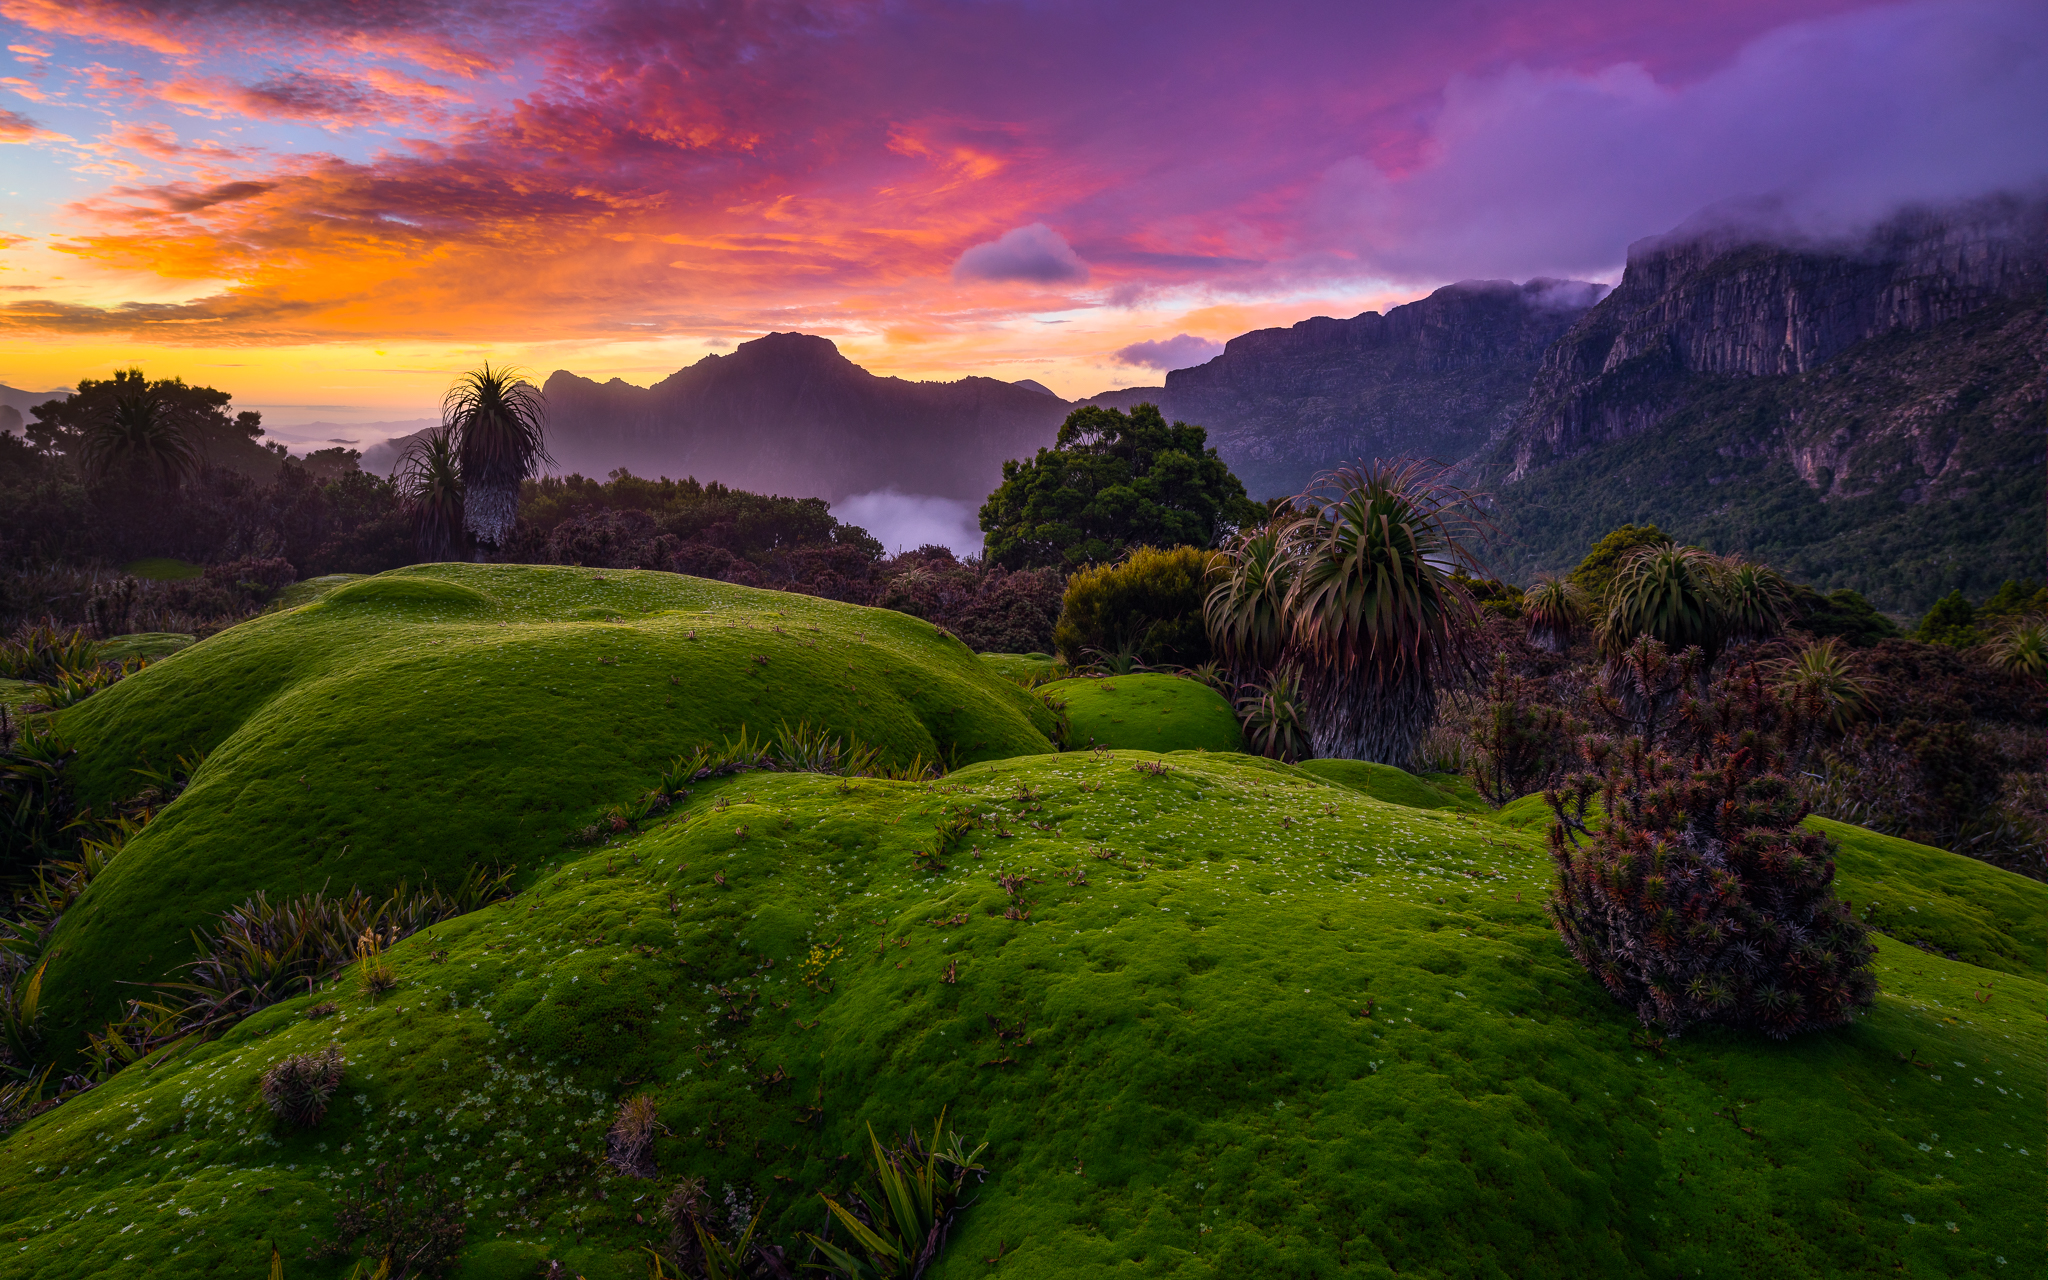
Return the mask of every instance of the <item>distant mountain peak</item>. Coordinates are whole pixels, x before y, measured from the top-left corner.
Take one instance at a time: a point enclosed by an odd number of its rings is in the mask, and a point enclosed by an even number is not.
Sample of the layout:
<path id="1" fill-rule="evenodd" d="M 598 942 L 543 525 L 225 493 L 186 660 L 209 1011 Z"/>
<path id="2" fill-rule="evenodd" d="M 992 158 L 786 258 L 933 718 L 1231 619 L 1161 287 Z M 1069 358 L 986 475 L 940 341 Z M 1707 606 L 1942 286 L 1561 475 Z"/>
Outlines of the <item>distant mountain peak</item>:
<path id="1" fill-rule="evenodd" d="M 1057 393 L 1035 380 L 1031 379 L 1014 380 L 1011 385 L 1058 398 Z"/>

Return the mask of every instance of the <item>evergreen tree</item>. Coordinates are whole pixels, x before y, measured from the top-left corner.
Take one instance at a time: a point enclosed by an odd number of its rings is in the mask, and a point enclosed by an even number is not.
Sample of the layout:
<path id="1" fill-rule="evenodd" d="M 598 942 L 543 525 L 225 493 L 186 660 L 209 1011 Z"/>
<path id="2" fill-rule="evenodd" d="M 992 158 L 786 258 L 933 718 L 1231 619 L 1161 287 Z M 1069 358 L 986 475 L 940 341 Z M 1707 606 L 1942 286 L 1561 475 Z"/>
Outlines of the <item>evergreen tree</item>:
<path id="1" fill-rule="evenodd" d="M 1113 561 L 1138 545 L 1214 547 L 1237 528 L 1260 522 L 1263 514 L 1207 441 L 1204 428 L 1177 422 L 1169 425 L 1155 405 L 1140 404 L 1127 413 L 1091 405 L 1073 411 L 1061 426 L 1052 449 L 1040 449 L 1034 459 L 1005 462 L 1003 482 L 980 510 L 980 525 L 986 536 L 985 560 L 1008 568 L 1072 567 Z"/>

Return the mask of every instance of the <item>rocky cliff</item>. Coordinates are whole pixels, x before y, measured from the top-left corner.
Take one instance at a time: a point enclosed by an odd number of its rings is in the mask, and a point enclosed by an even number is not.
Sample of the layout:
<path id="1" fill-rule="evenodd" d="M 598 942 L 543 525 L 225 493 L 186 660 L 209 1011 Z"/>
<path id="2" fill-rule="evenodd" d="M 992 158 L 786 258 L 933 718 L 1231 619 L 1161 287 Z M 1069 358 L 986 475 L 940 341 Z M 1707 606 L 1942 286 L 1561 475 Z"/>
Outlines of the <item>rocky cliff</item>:
<path id="1" fill-rule="evenodd" d="M 1315 472 L 1349 460 L 1418 455 L 1454 463 L 1482 446 L 1523 402 L 1545 352 L 1601 296 L 1599 285 L 1540 279 L 1518 285 L 1504 281 L 1469 281 L 1447 286 L 1414 303 L 1344 319 L 1317 317 L 1286 328 L 1255 331 L 1230 340 L 1223 354 L 1200 366 L 1168 373 L 1160 405 L 1169 417 L 1203 425 L 1221 454 L 1256 498 L 1300 491 Z"/>
<path id="2" fill-rule="evenodd" d="M 1586 314 L 1546 353 L 1502 455 L 1510 482 L 1551 460 L 1652 429 L 1686 405 L 1713 375 L 1768 377 L 1809 373 L 1859 343 L 1887 335 L 1925 332 L 1998 302 L 2040 294 L 2048 282 L 2048 203 L 2006 197 L 1940 211 L 1917 210 L 1900 215 L 1851 243 L 1775 244 L 1736 224 L 1693 225 L 1631 246 L 1622 283 Z"/>
<path id="3" fill-rule="evenodd" d="M 744 489 L 834 499 L 885 488 L 979 502 L 1000 482 L 1002 462 L 1048 446 L 1070 406 L 1045 391 L 977 376 L 945 384 L 879 377 L 847 360 L 827 338 L 774 332 L 724 355 L 712 355 L 646 389 L 615 379 L 603 384 L 559 370 L 544 384 L 550 412 L 550 446 L 560 468 L 601 475 L 621 465 L 641 474 L 690 475 Z"/>
<path id="4" fill-rule="evenodd" d="M 1999 198 L 1953 209 L 1905 213 L 1852 242 L 1776 244 L 1728 225 L 1695 226 L 1632 246 L 1622 283 L 1547 352 L 1521 413 L 1481 457 L 1480 473 L 1497 491 L 1510 575 L 1567 567 L 1600 532 L 1629 520 L 1651 520 L 1684 539 L 1765 558 L 1821 586 L 1856 586 L 1890 609 L 1916 610 L 1953 585 L 1983 592 L 2007 576 L 2038 576 L 2043 558 L 2044 360 L 2048 360 L 2048 202 Z"/>

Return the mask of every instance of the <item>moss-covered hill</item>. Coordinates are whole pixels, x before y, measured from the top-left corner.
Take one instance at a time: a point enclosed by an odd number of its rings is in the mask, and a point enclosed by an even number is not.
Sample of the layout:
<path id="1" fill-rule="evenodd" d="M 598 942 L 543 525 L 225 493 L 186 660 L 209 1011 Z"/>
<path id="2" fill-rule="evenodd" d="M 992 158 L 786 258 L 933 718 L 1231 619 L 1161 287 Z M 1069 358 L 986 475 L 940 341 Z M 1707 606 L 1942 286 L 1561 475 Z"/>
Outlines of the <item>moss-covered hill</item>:
<path id="1" fill-rule="evenodd" d="M 702 1175 L 717 1195 L 763 1203 L 777 1235 L 821 1224 L 815 1192 L 847 1181 L 868 1126 L 899 1130 L 947 1108 L 993 1169 L 934 1275 L 1011 1275 L 2025 1275 L 2042 1271 L 2043 983 L 1881 940 L 1879 1005 L 1849 1030 L 1780 1044 L 1710 1029 L 1658 1047 L 1565 954 L 1538 909 L 1548 865 L 1538 837 L 1470 815 L 1405 808 L 1246 756 L 1086 752 L 979 763 L 932 784 L 755 774 L 706 785 L 662 826 L 607 846 L 558 855 L 526 892 L 396 947 L 399 988 L 373 1005 L 349 983 L 272 1009 L 188 1057 L 126 1074 L 22 1129 L 0 1147 L 4 1276 L 259 1274 L 276 1239 L 294 1277 L 339 1273 L 300 1256 L 329 1230 L 334 1196 L 386 1159 L 432 1169 L 470 1198 L 464 1276 L 533 1276 L 550 1257 L 593 1279 L 645 1275 L 646 1212 L 669 1179 Z M 335 1041 L 349 1070 L 335 1114 L 312 1133 L 280 1132 L 259 1103 L 255 1081 L 270 1061 Z M 661 1099 L 660 1183 L 608 1175 L 596 1161 L 616 1099 L 644 1088 Z M 911 870 L 937 818 L 979 815 L 941 873 Z M 2041 915 L 2043 888 L 2005 876 Z M 340 1014 L 308 1021 L 314 999 L 338 998 Z"/>
<path id="2" fill-rule="evenodd" d="M 1154 751 L 1197 750 L 1235 752 L 1243 749 L 1243 739 L 1235 713 L 1221 694 L 1196 680 L 1163 674 L 1137 674 L 1107 677 L 1082 677 L 1053 681 L 1040 686 L 1041 692 L 1064 703 L 1070 724 L 1067 737 L 1070 750 L 1096 746 Z"/>
<path id="3" fill-rule="evenodd" d="M 44 988 L 46 1030 L 59 1049 L 79 1045 L 83 1031 L 117 1014 L 133 983 L 163 979 L 191 955 L 190 930 L 260 889 L 275 893 L 459 881 L 471 864 L 520 865 L 522 878 L 603 810 L 644 790 L 677 754 L 749 727 L 757 735 L 805 721 L 880 747 L 890 759 L 962 762 L 1049 750 L 1054 719 L 1038 699 L 987 669 L 963 646 L 917 618 L 669 574 L 511 566 L 436 565 L 346 582 L 300 606 L 257 618 L 169 656 L 58 718 L 58 731 L 80 751 L 73 772 L 84 799 L 100 803 L 137 789 L 136 765 L 207 753 L 187 792 L 130 846 L 60 926 Z"/>

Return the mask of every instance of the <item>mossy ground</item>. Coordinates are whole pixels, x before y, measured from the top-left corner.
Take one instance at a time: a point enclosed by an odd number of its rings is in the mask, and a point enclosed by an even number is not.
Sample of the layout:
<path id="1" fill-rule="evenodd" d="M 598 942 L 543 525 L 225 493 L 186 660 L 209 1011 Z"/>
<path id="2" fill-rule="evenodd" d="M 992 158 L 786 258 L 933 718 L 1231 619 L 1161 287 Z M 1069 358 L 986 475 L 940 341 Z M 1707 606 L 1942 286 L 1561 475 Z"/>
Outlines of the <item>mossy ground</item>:
<path id="1" fill-rule="evenodd" d="M 1237 752 L 1243 750 L 1243 739 L 1235 713 L 1220 693 L 1196 680 L 1161 674 L 1137 674 L 1107 677 L 1084 677 L 1053 681 L 1040 686 L 1040 692 L 1065 702 L 1071 727 L 1068 736 L 1069 749 L 1102 747 L 1154 751 L 1197 750 Z"/>
<path id="2" fill-rule="evenodd" d="M 927 784 L 754 774 L 706 786 L 661 826 L 610 845 L 557 856 L 524 894 L 410 939 L 390 953 L 401 986 L 373 1005 L 350 983 L 273 1008 L 184 1058 L 124 1074 L 17 1132 L 0 1149 L 5 1276 L 259 1274 L 276 1239 L 294 1277 L 339 1271 L 299 1257 L 329 1230 L 334 1193 L 401 1155 L 470 1196 L 465 1276 L 531 1276 L 551 1256 L 590 1278 L 641 1276 L 661 1183 L 607 1175 L 596 1161 L 617 1098 L 645 1088 L 661 1099 L 660 1169 L 767 1206 L 764 1224 L 782 1236 L 822 1221 L 815 1194 L 852 1178 L 866 1133 L 928 1123 L 942 1105 L 992 1166 L 935 1276 L 1011 1275 L 2027 1275 L 2043 1270 L 2043 984 L 1881 941 L 1879 1004 L 1850 1029 L 1782 1044 L 1707 1028 L 1658 1049 L 1565 953 L 1539 911 L 1549 867 L 1539 838 L 1465 814 L 1397 807 L 1264 760 L 1216 754 L 1072 753 L 982 763 Z M 346 1047 L 349 1073 L 333 1115 L 316 1132 L 279 1132 L 257 1098 L 256 1079 L 270 1061 L 335 1041 Z M 940 874 L 913 872 L 911 857 L 948 810 L 984 815 Z M 998 870 L 1032 875 L 1015 904 L 993 878 Z M 338 998 L 340 1015 L 308 1022 L 305 1005 Z M 2043 889 L 2017 882 L 2039 918 Z"/>
<path id="3" fill-rule="evenodd" d="M 883 1134 L 948 1113 L 992 1167 L 935 1276 L 1013 1275 L 2024 1275 L 2043 1271 L 2044 887 L 1939 851 L 1840 829 L 1844 892 L 1940 955 L 1880 937 L 1878 1006 L 1848 1029 L 1782 1044 L 1708 1028 L 1658 1046 L 1566 954 L 1540 912 L 1550 865 L 1533 815 L 1464 813 L 1456 782 L 1200 751 L 1048 753 L 1040 703 L 916 619 L 663 575 L 446 566 L 364 580 L 192 646 L 61 717 L 89 788 L 115 793 L 134 759 L 209 747 L 202 773 L 67 917 L 52 978 L 95 988 L 176 938 L 175 920 L 249 895 L 519 860 L 521 893 L 395 946 L 398 989 L 372 1003 L 350 976 L 250 1018 L 219 1040 L 122 1073 L 0 1142 L 0 1277 L 261 1275 L 275 1240 L 293 1277 L 342 1274 L 305 1251 L 330 1232 L 335 1198 L 389 1158 L 432 1170 L 469 1201 L 463 1276 L 532 1277 L 549 1257 L 592 1279 L 642 1276 L 659 1194 L 686 1174 L 759 1205 L 774 1236 L 822 1224 L 817 1194 L 854 1178 L 870 1124 Z M 600 846 L 566 848 L 564 834 L 637 791 L 682 747 L 781 717 L 849 729 L 895 753 L 975 746 L 984 758 L 924 784 L 758 773 L 704 784 L 659 824 Z M 276 1127 L 256 1089 L 265 1066 L 334 1041 L 350 1064 L 332 1115 L 310 1133 Z M 660 1099 L 659 1182 L 611 1175 L 599 1159 L 617 1100 L 642 1089 Z M 976 815 L 938 873 L 912 870 L 940 818 Z"/>
<path id="4" fill-rule="evenodd" d="M 1447 774 L 1418 776 L 1388 765 L 1352 760 L 1309 760 L 1298 765 L 1300 769 L 1328 782 L 1360 791 L 1377 799 L 1412 808 L 1453 810 L 1473 814 L 1489 814 L 1490 808 L 1466 779 Z"/>
<path id="5" fill-rule="evenodd" d="M 133 561 L 125 566 L 125 572 L 137 578 L 158 581 L 178 581 L 198 578 L 204 575 L 204 566 L 173 558 L 163 557 L 152 557 Z"/>
<path id="6" fill-rule="evenodd" d="M 136 983 L 166 979 L 192 954 L 190 931 L 261 889 L 275 895 L 354 885 L 377 893 L 405 880 L 453 885 L 476 863 L 533 868 L 610 805 L 638 795 L 678 753 L 750 729 L 757 737 L 803 721 L 879 747 L 891 761 L 946 759 L 956 763 L 1049 750 L 1053 717 L 1035 697 L 988 671 L 963 645 L 910 616 L 668 574 L 514 566 L 436 565 L 346 582 L 305 605 L 256 618 L 173 654 L 54 718 L 59 734 L 80 751 L 70 773 L 83 801 L 98 804 L 136 790 L 133 768 L 204 750 L 207 758 L 183 796 L 137 838 L 59 926 L 43 988 L 48 1035 L 61 1052 L 113 1015 Z"/>
<path id="7" fill-rule="evenodd" d="M 1055 656 L 1043 653 L 1018 654 L 984 653 L 979 655 L 983 662 L 1007 678 L 1026 683 L 1049 681 L 1062 672 L 1064 664 Z"/>

